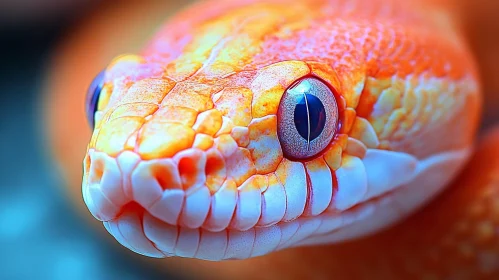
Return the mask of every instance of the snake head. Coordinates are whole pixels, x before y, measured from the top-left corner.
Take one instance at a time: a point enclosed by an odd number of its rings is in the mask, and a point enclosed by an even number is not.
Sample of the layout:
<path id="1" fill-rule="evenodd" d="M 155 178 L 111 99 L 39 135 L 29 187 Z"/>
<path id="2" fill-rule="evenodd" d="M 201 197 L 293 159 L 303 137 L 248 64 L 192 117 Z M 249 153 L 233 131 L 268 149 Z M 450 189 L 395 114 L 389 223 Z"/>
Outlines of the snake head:
<path id="1" fill-rule="evenodd" d="M 116 58 L 97 79 L 89 92 L 89 119 L 95 126 L 84 161 L 83 196 L 90 211 L 121 244 L 138 253 L 154 257 L 177 256 L 214 260 L 250 258 L 293 246 L 333 243 L 366 235 L 399 221 L 440 192 L 461 168 L 469 156 L 478 119 L 479 97 L 473 62 L 455 33 L 435 34 L 434 28 L 447 29 L 404 6 L 397 7 L 398 14 L 383 14 L 372 4 L 367 3 L 349 14 L 349 7 L 318 1 L 314 6 L 303 0 L 292 7 L 276 1 L 268 3 L 210 5 L 210 2 L 191 7 L 167 24 L 140 55 L 126 55 Z"/>

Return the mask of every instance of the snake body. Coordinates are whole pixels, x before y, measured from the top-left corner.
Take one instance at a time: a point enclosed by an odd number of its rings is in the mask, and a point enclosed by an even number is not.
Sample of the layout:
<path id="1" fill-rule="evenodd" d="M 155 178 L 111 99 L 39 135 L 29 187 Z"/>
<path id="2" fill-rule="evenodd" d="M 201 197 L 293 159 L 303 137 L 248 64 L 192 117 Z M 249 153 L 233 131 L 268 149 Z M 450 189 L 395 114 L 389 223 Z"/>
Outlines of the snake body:
<path id="1" fill-rule="evenodd" d="M 210 260 L 245 259 L 296 246 L 331 244 L 368 235 L 403 219 L 441 192 L 463 167 L 471 154 L 479 118 L 481 97 L 475 64 L 468 49 L 449 16 L 443 11 L 428 12 L 421 3 L 392 1 L 273 1 L 230 1 L 202 2 L 182 11 L 166 23 L 140 54 L 119 56 L 106 68 L 98 95 L 94 129 L 84 161 L 83 196 L 90 211 L 122 245 L 138 253 L 153 257 L 178 256 Z M 293 138 L 294 128 L 287 121 L 294 113 L 282 104 L 286 93 L 305 78 L 313 78 L 327 87 L 338 109 L 337 114 L 326 113 L 325 130 L 333 131 L 320 150 L 303 159 L 289 156 L 294 150 L 308 154 L 307 146 Z M 332 108 L 322 99 L 327 113 Z"/>

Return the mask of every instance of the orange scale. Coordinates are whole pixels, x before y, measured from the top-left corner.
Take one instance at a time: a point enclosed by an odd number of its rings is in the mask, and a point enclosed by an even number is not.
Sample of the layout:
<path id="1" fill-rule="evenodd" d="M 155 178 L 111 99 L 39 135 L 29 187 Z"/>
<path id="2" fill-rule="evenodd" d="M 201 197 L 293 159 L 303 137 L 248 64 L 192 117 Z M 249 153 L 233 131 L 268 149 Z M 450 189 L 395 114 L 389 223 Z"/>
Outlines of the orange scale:
<path id="1" fill-rule="evenodd" d="M 238 148 L 238 146 L 235 140 L 228 134 L 224 134 L 214 139 L 214 145 L 217 150 L 225 157 L 230 157 Z"/>
<path id="2" fill-rule="evenodd" d="M 337 143 L 343 150 L 346 149 L 347 145 L 348 139 L 349 136 L 346 134 L 338 134 L 335 136 L 334 143 Z"/>
<path id="3" fill-rule="evenodd" d="M 208 135 L 204 134 L 196 134 L 195 139 L 193 145 L 193 147 L 203 150 L 207 150 L 213 146 L 214 141 L 212 137 Z"/>
<path id="4" fill-rule="evenodd" d="M 239 186 L 252 175 L 256 174 L 256 168 L 254 163 L 251 157 L 250 151 L 244 148 L 238 148 L 231 156 L 225 159 L 228 177 L 232 178 L 236 183 Z"/>
<path id="5" fill-rule="evenodd" d="M 312 62 L 307 62 L 307 64 L 310 68 L 311 72 L 311 74 L 315 75 L 319 77 L 330 84 L 334 89 L 339 90 L 341 89 L 341 82 L 336 72 L 330 65 L 326 63 L 322 63 L 311 61 Z"/>
<path id="6" fill-rule="evenodd" d="M 258 74 L 252 82 L 250 87 L 253 94 L 253 98 L 251 102 L 252 112 L 252 117 L 257 118 L 277 114 L 279 105 L 282 95 L 287 88 L 300 78 L 309 74 L 310 73 L 310 69 L 305 62 L 299 61 L 285 61 L 276 63 L 258 70 Z"/>
<path id="7" fill-rule="evenodd" d="M 323 157 L 330 169 L 335 170 L 336 170 L 341 167 L 341 162 L 343 149 L 342 148 L 338 143 L 333 143 L 329 149 L 325 152 L 324 151 Z"/>
<path id="8" fill-rule="evenodd" d="M 226 180 L 227 176 L 227 171 L 226 164 L 225 160 L 222 155 L 219 151 L 213 148 L 214 149 L 209 149 L 206 153 L 206 165 L 205 169 L 206 179 L 206 185 L 212 194 L 216 193 L 219 190 Z"/>
<path id="9" fill-rule="evenodd" d="M 120 105 L 115 108 L 112 112 L 109 117 L 110 120 L 121 117 L 132 116 L 140 117 L 145 118 L 145 117 L 153 114 L 158 109 L 158 105 L 149 103 L 144 103 L 129 103 Z"/>
<path id="10" fill-rule="evenodd" d="M 170 157 L 174 156 L 178 152 L 191 147 L 194 141 L 195 133 L 193 129 L 180 124 L 172 123 L 165 123 L 152 120 L 143 125 L 137 140 L 138 146 L 136 150 L 140 154 L 143 159 L 148 159 Z"/>
<path id="11" fill-rule="evenodd" d="M 350 108 L 346 108 L 343 112 L 343 117 L 340 128 L 339 133 L 346 134 L 347 134 L 350 132 L 354 122 L 356 118 L 356 112 L 354 109 Z"/>
<path id="12" fill-rule="evenodd" d="M 100 151 L 104 152 L 111 156 L 115 156 L 119 153 L 124 150 L 128 138 L 142 126 L 144 122 L 144 119 L 140 117 L 122 117 L 107 122 L 101 127 L 96 141 L 95 148 Z"/>
<path id="13" fill-rule="evenodd" d="M 251 104 L 253 93 L 247 88 L 239 87 L 241 88 L 227 88 L 223 89 L 220 93 L 213 97 L 215 107 L 225 116 L 231 119 L 234 124 L 240 126 L 247 126 L 250 122 L 252 118 L 251 108 Z"/>
<path id="14" fill-rule="evenodd" d="M 191 108 L 199 112 L 202 112 L 213 108 L 213 103 L 211 98 L 211 94 L 217 90 L 216 86 L 194 83 L 190 83 L 184 82 L 176 85 L 164 99 L 160 102 L 162 106 L 182 106 Z"/>
<path id="15" fill-rule="evenodd" d="M 237 126 L 233 128 L 230 134 L 240 147 L 247 147 L 249 143 L 250 139 L 249 133 L 249 129 L 246 127 Z"/>
<path id="16" fill-rule="evenodd" d="M 188 107 L 176 106 L 163 106 L 158 109 L 152 117 L 150 121 L 153 122 L 168 124 L 171 123 L 176 123 L 181 124 L 188 127 L 192 127 L 196 120 L 198 114 L 195 110 Z"/>
<path id="17" fill-rule="evenodd" d="M 257 172 L 261 174 L 269 173 L 275 171 L 283 157 L 283 153 L 281 147 L 277 134 L 277 117 L 273 115 L 262 118 L 256 120 L 251 123 L 248 128 L 249 132 L 249 144 L 247 148 L 251 153 L 252 159 L 255 164 Z"/>
<path id="18" fill-rule="evenodd" d="M 160 104 L 163 99 L 174 86 L 175 82 L 165 78 L 161 79 L 148 79 L 150 78 L 138 81 L 131 86 L 126 92 L 120 100 L 119 103 L 123 104 L 128 103 L 142 102 L 149 103 Z"/>
<path id="19" fill-rule="evenodd" d="M 194 191 L 203 186 L 206 180 L 206 176 L 205 171 L 207 160 L 205 152 L 201 150 L 197 149 L 187 149 L 176 154 L 173 158 L 177 164 L 179 173 L 181 178 L 183 189 L 187 191 Z"/>
<path id="20" fill-rule="evenodd" d="M 222 115 L 220 111 L 215 109 L 202 112 L 198 115 L 195 123 L 193 128 L 197 133 L 201 133 L 213 136 L 221 128 L 223 120 L 222 119 Z"/>

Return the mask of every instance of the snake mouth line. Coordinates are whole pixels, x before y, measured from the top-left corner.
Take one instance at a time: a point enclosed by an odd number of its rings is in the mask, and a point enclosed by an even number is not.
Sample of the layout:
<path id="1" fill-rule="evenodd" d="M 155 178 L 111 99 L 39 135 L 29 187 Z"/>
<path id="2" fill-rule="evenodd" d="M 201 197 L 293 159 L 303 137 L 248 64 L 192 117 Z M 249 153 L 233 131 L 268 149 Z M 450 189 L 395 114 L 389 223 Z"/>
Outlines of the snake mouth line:
<path id="1" fill-rule="evenodd" d="M 265 227 L 256 227 L 243 231 L 226 229 L 218 232 L 212 232 L 202 228 L 191 229 L 181 226 L 170 225 L 154 217 L 141 206 L 134 202 L 125 205 L 117 217 L 103 223 L 108 232 L 114 236 L 119 243 L 131 250 L 143 255 L 159 258 L 173 256 L 202 259 L 214 261 L 236 259 L 244 259 L 264 255 L 276 251 L 300 245 L 305 241 L 316 236 L 322 237 L 333 234 L 340 229 L 370 216 L 374 210 L 373 204 L 379 202 L 382 198 L 375 198 L 342 213 L 332 213 L 326 212 L 316 217 L 301 217 L 289 222 L 281 221 L 274 225 Z"/>
<path id="2" fill-rule="evenodd" d="M 160 195 L 160 199 L 148 197 L 150 202 L 164 200 L 163 208 L 143 207 L 146 198 L 134 196 L 131 183 L 133 175 L 125 176 L 121 174 L 132 174 L 141 159 L 134 158 L 131 152 L 127 156 L 127 160 L 119 156 L 116 160 L 103 154 L 88 154 L 94 158 L 88 177 L 84 180 L 83 195 L 88 207 L 97 219 L 102 220 L 107 230 L 124 246 L 137 253 L 153 257 L 177 256 L 209 260 L 242 259 L 263 255 L 289 247 L 332 243 L 368 234 L 397 221 L 432 197 L 448 183 L 444 177 L 451 178 L 468 156 L 470 152 L 467 149 L 440 154 L 418 161 L 413 179 L 381 193 L 373 192 L 353 207 L 340 211 L 329 209 L 316 216 L 302 215 L 291 221 L 280 220 L 268 225 L 255 225 L 242 230 L 216 224 L 215 230 L 206 227 L 198 221 L 190 224 L 179 222 L 185 210 L 187 199 L 181 190 L 172 190 L 172 193 Z M 200 216 L 202 221 L 208 220 L 210 209 L 215 209 L 213 197 L 209 192 L 198 194 L 191 211 Z M 170 223 L 162 216 L 154 213 L 159 210 L 171 213 L 177 211 L 179 218 Z M 101 169 L 99 185 L 92 184 L 92 175 Z M 446 171 L 448 176 L 434 176 L 435 170 Z M 207 206 L 200 203 L 199 197 L 206 197 Z M 202 192 L 202 188 L 197 188 L 191 195 Z M 235 215 L 233 210 L 228 217 L 229 222 Z M 229 201 L 222 198 L 219 203 Z M 96 168 L 100 163 L 102 168 Z M 420 188 L 426 188 L 423 193 Z"/>

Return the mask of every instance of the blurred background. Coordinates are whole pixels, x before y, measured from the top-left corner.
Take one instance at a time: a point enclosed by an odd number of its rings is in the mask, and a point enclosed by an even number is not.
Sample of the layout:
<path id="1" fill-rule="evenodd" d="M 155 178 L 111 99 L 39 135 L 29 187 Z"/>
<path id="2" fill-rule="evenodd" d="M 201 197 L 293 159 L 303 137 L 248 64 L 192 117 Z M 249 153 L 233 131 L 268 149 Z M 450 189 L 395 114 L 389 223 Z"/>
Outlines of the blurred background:
<path id="1" fill-rule="evenodd" d="M 78 182 L 81 169 L 79 155 L 83 156 L 82 146 L 65 142 L 64 133 L 82 133 L 79 141 L 86 144 L 89 133 L 82 110 L 80 119 L 65 119 L 65 124 L 47 125 L 51 120 L 64 118 L 63 102 L 80 102 L 85 86 L 89 84 L 93 74 L 115 55 L 136 50 L 166 17 L 190 1 L 118 1 L 80 0 L 0 0 L 0 101 L 0 279 L 180 279 L 148 264 L 101 233 L 102 228 L 90 219 L 88 211 L 82 210 Z M 456 0 L 454 6 L 463 24 L 463 28 L 478 59 L 484 82 L 484 88 L 489 97 L 484 118 L 485 124 L 499 117 L 499 88 L 499 79 L 495 78 L 499 72 L 499 1 L 489 0 L 468 1 Z M 81 78 L 73 83 L 67 82 L 74 76 L 74 72 L 81 72 Z M 68 83 L 75 88 L 66 88 Z M 54 146 L 60 148 L 55 153 Z"/>
<path id="2" fill-rule="evenodd" d="M 81 24 L 104 4 L 94 0 L 62 1 L 0 0 L 0 53 L 2 58 L 0 64 L 0 205 L 0 280 L 32 279 L 121 279 L 125 280 L 144 279 L 179 279 L 145 266 L 127 252 L 109 240 L 102 238 L 102 234 L 83 221 L 90 215 L 76 208 L 64 189 L 68 184 L 55 163 L 50 146 L 45 137 L 47 127 L 43 122 L 44 110 L 51 105 L 43 106 L 46 95 L 43 89 L 52 62 L 57 55 L 56 48 L 75 32 L 74 27 Z M 79 71 L 76 64 L 74 71 Z"/>

